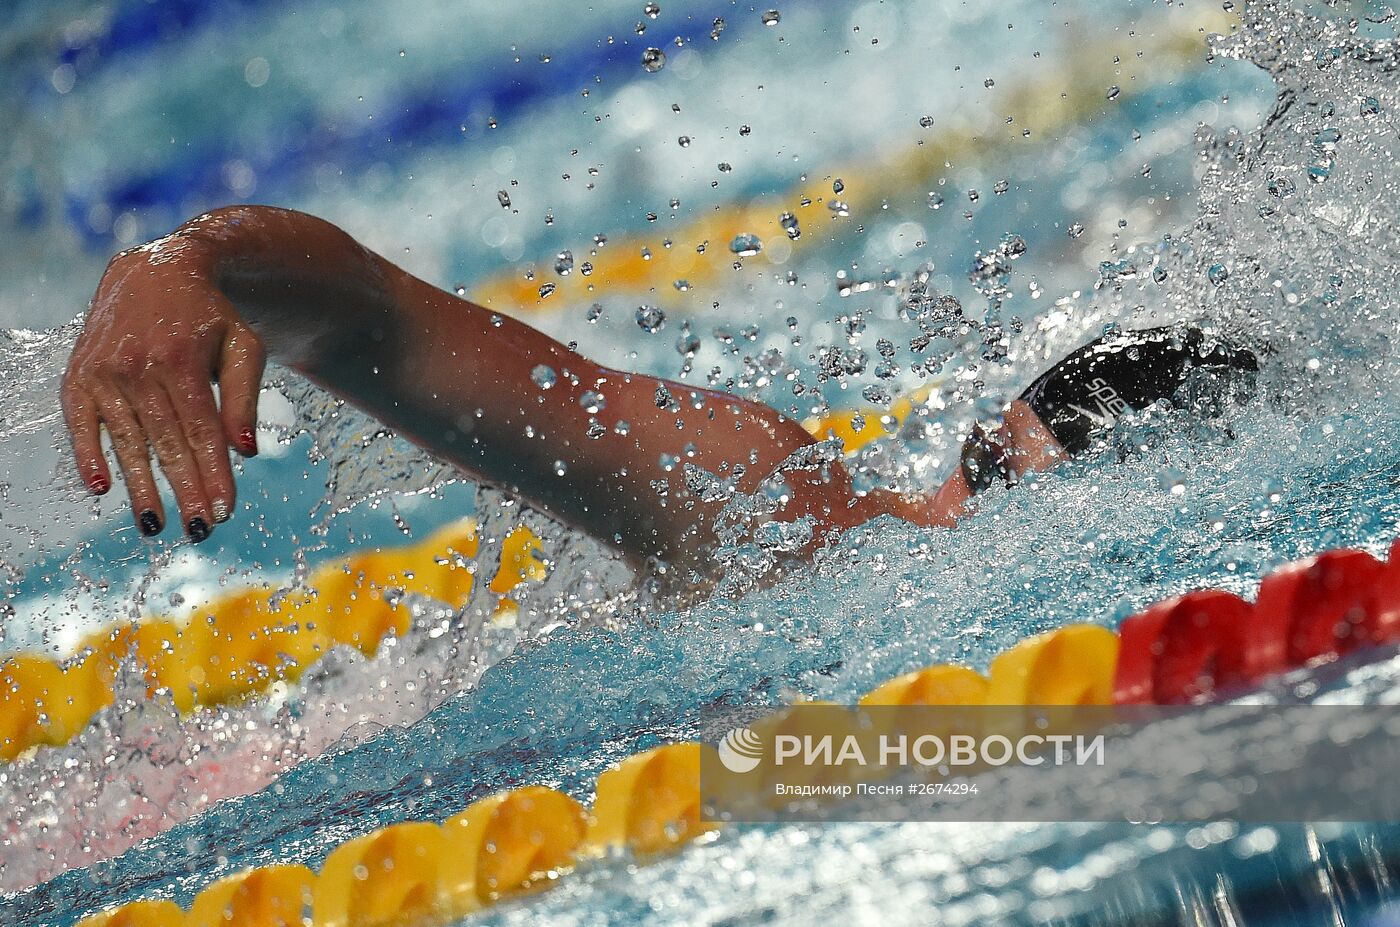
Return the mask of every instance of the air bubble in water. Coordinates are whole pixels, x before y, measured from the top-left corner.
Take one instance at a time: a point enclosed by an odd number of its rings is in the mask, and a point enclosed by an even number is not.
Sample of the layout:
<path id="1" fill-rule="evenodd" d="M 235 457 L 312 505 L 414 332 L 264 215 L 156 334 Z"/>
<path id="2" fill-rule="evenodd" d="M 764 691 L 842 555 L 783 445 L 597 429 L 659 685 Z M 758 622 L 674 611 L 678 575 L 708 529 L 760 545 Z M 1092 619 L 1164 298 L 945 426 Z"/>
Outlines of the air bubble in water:
<path id="1" fill-rule="evenodd" d="M 664 326 L 666 318 L 664 311 L 657 306 L 644 304 L 638 307 L 635 316 L 638 326 L 643 330 L 649 333 L 653 333 L 659 330 Z"/>
<path id="2" fill-rule="evenodd" d="M 791 212 L 784 212 L 780 217 L 780 224 L 789 238 L 795 240 L 800 237 L 801 232 L 797 218 Z"/>
<path id="3" fill-rule="evenodd" d="M 730 243 L 731 252 L 740 256 L 751 256 L 760 253 L 763 246 L 760 237 L 751 233 L 740 233 L 733 238 Z"/>
<path id="4" fill-rule="evenodd" d="M 561 276 L 566 276 L 570 274 L 574 267 L 574 258 L 571 251 L 566 250 L 558 253 L 554 263 L 554 271 Z"/>
<path id="5" fill-rule="evenodd" d="M 531 376 L 532 381 L 540 388 L 546 390 L 551 388 L 557 383 L 557 374 L 552 368 L 544 364 L 539 364 L 532 369 Z"/>
<path id="6" fill-rule="evenodd" d="M 658 48 L 651 47 L 644 50 L 641 61 L 643 67 L 647 72 L 654 73 L 660 71 L 664 66 L 666 62 L 666 56 L 664 52 Z"/>

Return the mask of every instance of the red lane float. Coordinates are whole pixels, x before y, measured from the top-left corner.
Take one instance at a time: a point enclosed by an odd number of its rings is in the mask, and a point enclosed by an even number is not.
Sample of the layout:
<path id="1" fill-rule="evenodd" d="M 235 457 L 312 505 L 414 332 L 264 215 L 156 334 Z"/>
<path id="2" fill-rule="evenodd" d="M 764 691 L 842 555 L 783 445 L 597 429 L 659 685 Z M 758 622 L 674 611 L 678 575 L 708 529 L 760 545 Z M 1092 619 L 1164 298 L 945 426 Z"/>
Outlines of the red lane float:
<path id="1" fill-rule="evenodd" d="M 1199 590 L 1159 603 L 1125 620 L 1119 628 L 1121 647 L 1114 685 L 1114 701 L 1120 704 L 1180 704 L 1199 700 L 1218 690 L 1254 686 L 1268 676 L 1321 659 L 1334 658 L 1364 647 L 1400 640 L 1400 543 L 1397 539 L 1384 563 L 1363 550 L 1335 549 L 1279 567 L 1264 577 L 1254 605 L 1222 590 Z"/>

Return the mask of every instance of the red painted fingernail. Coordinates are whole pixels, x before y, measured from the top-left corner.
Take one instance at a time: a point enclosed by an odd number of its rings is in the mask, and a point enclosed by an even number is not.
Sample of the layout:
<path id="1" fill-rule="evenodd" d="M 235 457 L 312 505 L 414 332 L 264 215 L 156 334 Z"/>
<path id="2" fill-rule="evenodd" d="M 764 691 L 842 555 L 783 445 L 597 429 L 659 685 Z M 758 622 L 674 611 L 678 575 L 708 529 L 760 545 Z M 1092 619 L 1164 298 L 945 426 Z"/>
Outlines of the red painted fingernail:
<path id="1" fill-rule="evenodd" d="M 246 454 L 250 456 L 255 456 L 258 452 L 255 434 L 251 428 L 244 428 L 239 433 L 238 440 L 241 450 Z"/>
<path id="2" fill-rule="evenodd" d="M 110 488 L 110 483 L 106 478 L 100 475 L 95 475 L 90 480 L 90 488 L 93 493 L 99 495 L 105 494 Z"/>

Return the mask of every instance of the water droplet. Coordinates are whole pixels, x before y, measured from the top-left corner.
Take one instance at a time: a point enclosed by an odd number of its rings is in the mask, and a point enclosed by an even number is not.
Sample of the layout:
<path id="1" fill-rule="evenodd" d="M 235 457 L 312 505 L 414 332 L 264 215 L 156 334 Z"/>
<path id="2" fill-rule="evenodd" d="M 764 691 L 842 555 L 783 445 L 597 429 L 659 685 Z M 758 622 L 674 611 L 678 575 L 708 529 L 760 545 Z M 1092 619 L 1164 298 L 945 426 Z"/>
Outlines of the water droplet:
<path id="1" fill-rule="evenodd" d="M 687 358 L 692 358 L 699 352 L 701 345 L 701 341 L 699 337 L 692 332 L 687 326 L 676 343 L 676 349 L 678 353 Z"/>
<path id="2" fill-rule="evenodd" d="M 1027 244 L 1023 237 L 1013 233 L 1008 233 L 1002 237 L 999 249 L 1002 254 L 1013 260 L 1024 254 L 1027 249 Z"/>
<path id="3" fill-rule="evenodd" d="M 758 254 L 762 249 L 762 241 L 758 236 L 751 233 L 740 233 L 733 238 L 730 243 L 730 249 L 732 253 L 742 256 L 750 256 Z"/>
<path id="4" fill-rule="evenodd" d="M 1068 236 L 1073 239 L 1077 239 L 1083 235 L 1085 231 L 1085 227 L 1081 223 L 1075 222 L 1070 225 L 1067 230 Z"/>
<path id="5" fill-rule="evenodd" d="M 762 13 L 762 21 L 765 26 L 775 26 L 780 23 L 781 19 L 780 10 L 772 9 Z"/>
<path id="6" fill-rule="evenodd" d="M 556 460 L 553 466 L 553 470 L 556 475 L 562 477 L 567 471 L 567 466 L 565 462 L 561 460 Z"/>
<path id="7" fill-rule="evenodd" d="M 994 185 L 993 190 L 995 194 L 1000 195 L 1008 191 L 1009 187 L 1009 182 L 1005 179 L 997 181 Z"/>
<path id="8" fill-rule="evenodd" d="M 930 209 L 936 210 L 942 207 L 945 201 L 944 197 L 936 191 L 929 191 L 927 198 L 927 204 Z"/>
<path id="9" fill-rule="evenodd" d="M 644 14 L 650 18 L 655 19 L 659 16 L 661 9 L 657 3 L 647 3 L 643 10 Z"/>
<path id="10" fill-rule="evenodd" d="M 839 195 L 844 192 L 845 186 L 841 178 L 835 178 L 832 185 L 833 193 Z"/>
<path id="11" fill-rule="evenodd" d="M 721 162 L 717 164 L 717 169 L 722 173 L 728 173 L 732 171 L 732 166 L 727 162 Z"/>
<path id="12" fill-rule="evenodd" d="M 1327 151 L 1333 151 L 1342 138 L 1342 134 L 1339 129 L 1329 127 L 1321 130 L 1314 136 L 1313 143 L 1314 147 L 1320 150 Z"/>
<path id="13" fill-rule="evenodd" d="M 849 206 L 845 201 L 838 199 L 831 199 L 828 204 L 828 208 L 834 215 L 844 217 L 850 215 Z"/>
<path id="14" fill-rule="evenodd" d="M 649 333 L 654 333 L 664 326 L 666 317 L 664 311 L 657 306 L 644 304 L 638 307 L 635 316 L 638 326 L 643 330 Z"/>
<path id="15" fill-rule="evenodd" d="M 1377 98 L 1373 96 L 1368 96 L 1363 99 L 1360 108 L 1360 115 L 1367 116 L 1377 115 L 1380 111 L 1380 104 Z"/>
<path id="16" fill-rule="evenodd" d="M 798 220 L 791 212 L 784 212 L 780 217 L 780 224 L 790 239 L 795 240 L 799 238 L 801 234 Z"/>
<path id="17" fill-rule="evenodd" d="M 664 66 L 666 62 L 666 55 L 660 48 L 649 47 L 643 51 L 641 62 L 643 67 L 647 72 L 654 73 L 660 71 Z"/>
<path id="18" fill-rule="evenodd" d="M 1296 192 L 1296 187 L 1292 180 L 1286 177 L 1279 176 L 1270 178 L 1267 184 L 1267 189 L 1270 194 L 1276 197 L 1282 198 L 1290 196 Z"/>
<path id="19" fill-rule="evenodd" d="M 584 276 L 590 276 L 593 271 L 593 266 L 591 262 L 585 261 L 579 266 L 580 273 Z"/>
<path id="20" fill-rule="evenodd" d="M 460 297 L 465 297 L 468 292 L 464 284 L 457 284 L 454 288 L 455 294 Z"/>
<path id="21" fill-rule="evenodd" d="M 1112 85 L 1107 89 L 1106 96 L 1107 100 L 1115 100 L 1121 91 L 1120 87 L 1116 85 Z"/>
<path id="22" fill-rule="evenodd" d="M 740 126 L 739 133 L 742 136 L 746 136 L 750 135 L 751 131 L 751 127 L 746 124 Z"/>
<path id="23" fill-rule="evenodd" d="M 929 115 L 925 115 L 919 119 L 919 125 L 924 128 L 928 128 L 932 126 L 934 122 L 933 117 Z"/>
<path id="24" fill-rule="evenodd" d="M 557 383 L 557 374 L 549 365 L 539 364 L 532 369 L 531 376 L 532 381 L 540 388 L 546 390 L 551 388 Z"/>
<path id="25" fill-rule="evenodd" d="M 599 303 L 595 303 L 590 306 L 585 317 L 587 322 L 594 324 L 600 319 L 604 311 L 603 306 Z"/>
<path id="26" fill-rule="evenodd" d="M 721 18 L 716 18 L 713 22 L 710 34 L 711 39 L 717 41 L 726 27 L 725 19 Z"/>
<path id="27" fill-rule="evenodd" d="M 541 299 L 546 298 L 553 294 L 556 289 L 556 285 L 550 281 L 541 285 L 538 292 Z"/>
<path id="28" fill-rule="evenodd" d="M 689 136 L 682 135 L 678 137 L 677 141 L 680 147 L 687 148 L 691 144 L 691 140 Z"/>
<path id="29" fill-rule="evenodd" d="M 554 264 L 554 271 L 561 276 L 566 276 L 570 274 L 574 267 L 574 258 L 571 251 L 565 250 L 557 254 Z"/>
<path id="30" fill-rule="evenodd" d="M 690 287 L 689 281 L 685 279 L 678 279 L 673 282 L 673 286 L 677 291 L 684 292 L 688 291 Z"/>
<path id="31" fill-rule="evenodd" d="M 601 411 L 606 405 L 605 397 L 599 392 L 592 390 L 588 390 L 581 394 L 579 401 L 584 410 L 590 415 L 594 415 Z"/>
<path id="32" fill-rule="evenodd" d="M 1165 281 L 1168 276 L 1168 272 L 1163 266 L 1158 266 L 1153 269 L 1152 276 L 1154 281 L 1159 284 Z"/>
<path id="33" fill-rule="evenodd" d="M 1207 276 L 1210 282 L 1217 287 L 1222 285 L 1228 278 L 1230 273 L 1228 268 L 1224 264 L 1216 263 L 1208 267 Z"/>
<path id="34" fill-rule="evenodd" d="M 995 83 L 994 79 L 989 78 L 984 80 L 984 87 L 989 88 L 994 87 Z"/>
<path id="35" fill-rule="evenodd" d="M 503 189 L 498 191 L 497 198 L 501 206 L 508 209 L 511 205 L 511 198 L 506 190 Z"/>

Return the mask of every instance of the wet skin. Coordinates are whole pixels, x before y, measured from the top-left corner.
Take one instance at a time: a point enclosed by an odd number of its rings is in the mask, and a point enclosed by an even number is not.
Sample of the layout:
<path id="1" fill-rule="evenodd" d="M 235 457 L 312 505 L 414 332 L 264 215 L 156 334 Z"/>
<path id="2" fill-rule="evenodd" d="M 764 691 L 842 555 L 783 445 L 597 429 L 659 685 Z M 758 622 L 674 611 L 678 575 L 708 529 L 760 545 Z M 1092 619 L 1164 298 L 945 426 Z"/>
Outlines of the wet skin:
<path id="1" fill-rule="evenodd" d="M 726 393 L 604 367 L 525 324 L 439 290 L 364 248 L 335 226 L 306 214 L 271 207 L 235 205 L 194 218 L 169 236 L 115 256 L 100 283 L 62 384 L 62 401 L 80 474 L 94 494 L 107 493 L 113 482 L 99 439 L 105 426 L 142 533 L 157 534 L 168 519 L 152 472 L 152 455 L 172 485 L 184 531 L 197 542 L 234 511 L 235 491 L 229 451 L 254 456 L 257 394 L 267 358 L 293 368 L 478 480 L 499 488 L 620 549 L 636 566 L 655 559 L 706 575 L 710 523 L 723 505 L 690 495 L 680 466 L 667 471 L 662 456 L 685 459 L 751 493 L 789 454 L 816 441 L 800 425 L 768 407 Z M 959 469 L 933 495 L 856 494 L 845 468 L 787 472 L 790 497 L 776 518 L 815 517 L 819 537 L 886 513 L 920 525 L 953 526 L 972 496 Z M 1055 465 L 1064 452 L 1030 407 L 1019 400 L 1007 408 L 1002 425 L 992 435 L 1014 476 Z M 531 376 L 539 364 L 555 371 L 556 384 L 543 390 Z M 580 401 L 588 391 L 603 395 L 605 406 L 591 416 Z M 600 438 L 588 436 L 594 420 L 606 430 Z M 675 401 L 657 405 L 661 386 Z"/>

